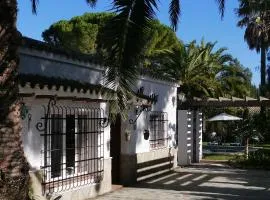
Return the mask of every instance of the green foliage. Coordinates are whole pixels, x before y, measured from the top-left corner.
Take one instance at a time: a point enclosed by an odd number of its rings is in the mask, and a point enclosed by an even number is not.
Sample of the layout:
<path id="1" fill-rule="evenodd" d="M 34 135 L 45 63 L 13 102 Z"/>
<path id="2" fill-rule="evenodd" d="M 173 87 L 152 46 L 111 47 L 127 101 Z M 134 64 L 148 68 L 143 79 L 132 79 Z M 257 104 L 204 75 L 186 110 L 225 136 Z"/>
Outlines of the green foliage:
<path id="1" fill-rule="evenodd" d="M 244 138 L 251 138 L 255 136 L 259 137 L 261 139 L 263 138 L 261 133 L 260 132 L 258 128 L 258 124 L 257 123 L 259 118 L 261 114 L 259 112 L 257 113 L 250 113 L 250 110 L 247 108 L 243 110 L 242 117 L 243 121 L 242 119 L 239 123 L 239 128 L 235 130 L 236 134 Z"/>
<path id="2" fill-rule="evenodd" d="M 169 4 L 169 17 L 171 24 L 171 26 L 174 31 L 177 30 L 177 27 L 179 20 L 181 12 L 181 1 L 179 0 L 171 0 Z M 146 6 L 145 9 L 140 12 L 136 13 L 135 11 L 134 15 L 139 16 L 141 15 L 142 16 L 146 15 L 149 10 L 149 5 L 156 5 L 154 6 L 157 10 L 157 4 L 160 3 L 156 0 L 148 0 L 143 2 Z M 222 17 L 224 16 L 225 6 L 225 4 L 226 0 L 214 0 L 217 2 L 221 16 Z M 122 5 L 127 2 L 123 2 L 118 0 L 114 0 L 113 3 L 113 8 L 117 8 L 117 6 L 122 6 Z M 94 7 L 98 1 L 99 0 L 86 0 L 87 3 L 91 5 L 90 6 Z M 136 5 L 141 3 L 140 1 L 136 0 L 134 0 L 133 5 Z M 153 15 L 157 14 L 156 13 L 155 10 L 152 11 Z M 32 2 L 36 2 L 38 0 L 31 0 Z M 141 24 L 136 24 L 139 25 Z"/>
<path id="3" fill-rule="evenodd" d="M 233 154 L 204 154 L 203 157 L 203 159 L 208 160 L 214 160 L 221 161 L 219 160 L 226 161 L 234 158 L 236 156 Z"/>
<path id="4" fill-rule="evenodd" d="M 256 129 L 261 133 L 263 137 L 265 142 L 269 142 L 270 140 L 270 111 L 267 107 L 266 110 L 266 111 L 259 114 L 255 115 L 255 119 Z"/>
<path id="5" fill-rule="evenodd" d="M 262 149 L 260 149 L 254 152 L 250 152 L 249 157 L 249 163 L 253 163 L 257 165 L 258 166 L 265 166 L 269 167 L 270 165 L 270 150 Z"/>
<path id="6" fill-rule="evenodd" d="M 258 1 L 250 0 L 239 0 L 239 7 L 236 11 L 239 18 L 238 26 L 242 28 L 245 27 L 244 39 L 245 39 L 250 49 L 255 49 L 257 52 L 261 52 L 261 80 L 260 95 L 264 96 L 266 91 L 265 92 L 266 76 L 266 51 L 270 44 L 269 36 L 270 34 L 270 23 L 269 19 L 270 1 L 266 0 L 256 0 Z"/>
<path id="7" fill-rule="evenodd" d="M 249 153 L 248 159 L 244 159 L 246 158 L 242 155 L 241 157 L 240 155 L 235 157 L 232 159 L 231 159 L 229 163 L 233 166 L 241 168 L 245 168 L 262 169 L 270 169 L 270 150 L 268 149 L 259 149 L 259 150 L 252 152 Z"/>
<path id="8" fill-rule="evenodd" d="M 102 12 L 100 13 L 85 13 L 84 15 L 75 17 L 69 20 L 62 20 L 57 22 L 53 24 L 46 30 L 42 33 L 43 39 L 51 45 L 58 46 L 75 51 L 83 53 L 91 54 L 96 52 L 102 44 L 105 36 L 105 26 L 108 27 L 112 19 L 117 15 L 114 13 L 110 13 Z M 142 52 L 146 58 L 145 62 L 146 64 L 150 62 L 150 59 L 154 58 L 157 53 L 164 50 L 164 49 L 169 50 L 179 47 L 180 43 L 178 39 L 172 29 L 167 26 L 162 24 L 157 20 L 152 20 L 149 24 L 149 28 L 143 36 L 145 42 L 147 43 L 142 46 L 146 49 Z M 109 35 L 109 39 L 111 38 Z"/>
<path id="9" fill-rule="evenodd" d="M 117 113 L 124 114 L 123 110 L 127 107 L 127 98 L 133 95 L 132 89 L 139 72 L 138 66 L 143 65 L 147 66 L 151 62 L 155 61 L 160 52 L 174 49 L 180 47 L 181 43 L 177 38 L 172 29 L 159 23 L 160 22 L 154 19 L 154 10 L 157 4 L 145 4 L 139 3 L 135 5 L 130 2 L 115 1 L 115 13 L 87 13 L 81 16 L 75 17 L 68 21 L 60 21 L 52 25 L 48 30 L 44 31 L 43 36 L 44 40 L 50 44 L 85 53 L 101 53 L 104 58 L 105 64 L 108 68 L 105 78 L 105 85 L 117 92 L 108 93 L 112 99 L 117 100 L 111 102 L 111 113 L 116 116 Z M 145 8 L 149 9 L 145 16 L 141 14 L 137 15 L 138 10 L 144 14 Z"/>
<path id="10" fill-rule="evenodd" d="M 56 46 L 65 47 L 63 48 L 69 49 L 83 53 L 95 53 L 97 49 L 98 44 L 100 43 L 98 34 L 103 34 L 105 24 L 116 15 L 112 13 L 87 13 L 83 15 L 75 17 L 68 21 L 66 20 L 62 20 L 55 23 L 50 26 L 49 29 L 45 30 L 42 34 L 43 39 L 50 44 Z"/>
<path id="11" fill-rule="evenodd" d="M 185 93 L 189 97 L 201 97 L 206 96 L 210 97 L 225 96 L 232 96 L 243 97 L 250 94 L 251 88 L 251 73 L 248 69 L 243 67 L 239 62 L 230 55 L 226 53 L 226 48 L 220 48 L 214 51 L 216 43 L 207 42 L 206 44 L 203 39 L 199 45 L 194 41 L 185 46 L 181 46 L 180 48 L 174 48 L 173 51 L 165 51 L 159 54 L 159 61 L 158 59 L 153 62 L 151 68 L 152 72 L 179 82 L 181 85 L 181 91 Z"/>
<path id="12" fill-rule="evenodd" d="M 153 20 L 150 24 L 150 26 L 146 33 L 144 37 L 146 42 L 145 46 L 145 50 L 143 53 L 143 57 L 145 58 L 144 62 L 145 66 L 149 67 L 150 66 L 152 62 L 158 62 L 159 59 L 162 59 L 161 54 L 167 51 L 171 51 L 174 49 L 180 49 L 182 45 L 182 44 L 177 37 L 175 33 L 172 29 L 167 26 L 162 24 L 157 20 Z"/>
<path id="13" fill-rule="evenodd" d="M 254 96 L 254 91 L 252 94 L 252 88 L 254 87 L 251 83 L 252 74 L 250 70 L 241 65 L 239 61 L 237 59 L 233 59 L 227 63 L 223 66 L 220 69 L 218 73 L 217 78 L 220 82 L 222 91 L 224 96 L 235 96 L 244 98 L 246 96 Z"/>
<path id="14" fill-rule="evenodd" d="M 256 0 L 258 1 L 250 0 L 240 0 L 239 3 L 239 7 L 236 11 L 237 14 L 239 18 L 238 26 L 244 28 L 242 27 L 246 27 L 244 37 L 246 41 L 251 49 L 256 49 L 259 53 L 260 49 L 261 51 L 262 45 L 269 46 L 269 41 L 270 43 L 269 36 L 270 30 L 269 26 L 270 24 L 269 19 L 270 1 L 266 0 Z"/>
<path id="15" fill-rule="evenodd" d="M 144 37 L 147 32 L 150 23 L 154 18 L 155 9 L 157 8 L 157 4 L 153 1 L 149 2 L 133 0 L 135 1 L 127 1 L 115 0 L 113 3 L 114 7 L 114 11 L 118 14 L 109 21 L 111 22 L 106 24 L 104 34 L 102 37 L 101 49 L 104 49 L 107 54 L 105 58 L 105 64 L 109 66 L 105 76 L 105 86 L 111 88 L 116 92 L 112 96 L 113 101 L 110 105 L 110 113 L 115 115 L 118 113 L 124 117 L 122 112 L 128 108 L 128 97 L 133 95 L 132 90 L 139 74 L 138 66 L 142 60 L 141 56 L 145 48 L 146 42 Z"/>

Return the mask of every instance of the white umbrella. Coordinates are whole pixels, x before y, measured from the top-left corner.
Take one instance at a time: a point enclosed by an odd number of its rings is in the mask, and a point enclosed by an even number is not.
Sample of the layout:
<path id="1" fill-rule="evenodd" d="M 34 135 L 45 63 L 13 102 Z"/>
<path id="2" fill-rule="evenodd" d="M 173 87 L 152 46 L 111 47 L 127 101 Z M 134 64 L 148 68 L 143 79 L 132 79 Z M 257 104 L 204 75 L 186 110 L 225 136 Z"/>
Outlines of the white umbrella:
<path id="1" fill-rule="evenodd" d="M 219 114 L 213 117 L 208 119 L 207 121 L 230 121 L 241 120 L 243 119 L 236 116 L 230 115 L 226 113 L 222 113 L 220 114 Z"/>

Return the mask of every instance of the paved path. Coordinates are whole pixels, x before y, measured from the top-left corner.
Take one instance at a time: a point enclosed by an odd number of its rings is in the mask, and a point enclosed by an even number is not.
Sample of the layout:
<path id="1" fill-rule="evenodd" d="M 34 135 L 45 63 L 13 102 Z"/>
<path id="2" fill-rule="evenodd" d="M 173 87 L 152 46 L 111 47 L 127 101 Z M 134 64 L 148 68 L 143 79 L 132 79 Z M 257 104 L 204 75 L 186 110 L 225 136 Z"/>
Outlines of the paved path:
<path id="1" fill-rule="evenodd" d="M 270 171 L 243 170 L 237 169 L 233 169 L 223 164 L 214 164 L 204 163 L 206 164 L 195 165 L 185 168 L 178 168 L 174 171 L 165 175 L 157 177 L 131 187 L 126 187 L 124 188 L 97 198 L 95 200 L 179 200 L 206 200 L 210 199 L 233 200 L 270 200 Z"/>

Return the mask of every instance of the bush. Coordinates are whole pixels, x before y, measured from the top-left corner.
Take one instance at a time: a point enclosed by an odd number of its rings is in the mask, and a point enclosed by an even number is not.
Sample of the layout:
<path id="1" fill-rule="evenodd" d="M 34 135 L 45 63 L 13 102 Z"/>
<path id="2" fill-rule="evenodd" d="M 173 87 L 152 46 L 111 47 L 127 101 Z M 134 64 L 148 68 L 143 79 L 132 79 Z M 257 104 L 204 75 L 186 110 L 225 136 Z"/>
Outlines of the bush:
<path id="1" fill-rule="evenodd" d="M 230 164 L 236 167 L 245 168 L 264 169 L 270 169 L 270 150 L 268 149 L 261 149 L 254 152 L 250 152 L 249 155 L 248 160 L 247 158 L 246 160 L 244 155 L 234 157 L 233 159 L 229 161 Z"/>

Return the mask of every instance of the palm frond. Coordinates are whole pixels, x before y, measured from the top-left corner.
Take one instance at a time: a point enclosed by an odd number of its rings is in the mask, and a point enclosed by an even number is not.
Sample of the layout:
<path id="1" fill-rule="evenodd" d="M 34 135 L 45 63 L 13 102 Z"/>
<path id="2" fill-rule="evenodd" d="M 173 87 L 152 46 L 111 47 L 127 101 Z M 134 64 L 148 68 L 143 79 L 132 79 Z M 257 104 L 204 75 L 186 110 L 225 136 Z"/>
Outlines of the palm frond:
<path id="1" fill-rule="evenodd" d="M 96 6 L 97 0 L 86 0 L 86 1 L 92 8 Z"/>
<path id="2" fill-rule="evenodd" d="M 37 5 L 39 2 L 39 0 L 30 0 L 31 2 L 32 7 L 31 5 L 32 9 L 32 13 L 34 14 L 37 14 Z"/>
<path id="3" fill-rule="evenodd" d="M 222 18 L 224 17 L 225 7 L 225 1 L 227 0 L 216 0 L 216 1 L 218 4 L 220 13 Z"/>
<path id="4" fill-rule="evenodd" d="M 170 17 L 171 25 L 174 31 L 176 31 L 178 26 L 178 23 L 181 12 L 180 0 L 171 0 L 169 8 L 169 13 Z"/>
<path id="5" fill-rule="evenodd" d="M 124 110 L 127 106 L 128 96 L 130 96 L 135 86 L 139 73 L 139 66 L 142 59 L 142 54 L 144 51 L 144 47 L 146 43 L 144 35 L 150 25 L 149 21 L 155 19 L 155 10 L 157 7 L 156 0 L 151 0 L 147 1 L 143 0 L 136 0 L 132 1 L 122 0 L 115 0 L 113 3 L 113 9 L 117 14 L 107 25 L 104 35 L 102 35 L 102 46 L 108 54 L 106 60 L 106 64 L 108 67 L 104 81 L 106 86 L 114 90 L 117 95 L 115 96 L 117 103 L 115 105 L 118 111 Z"/>

